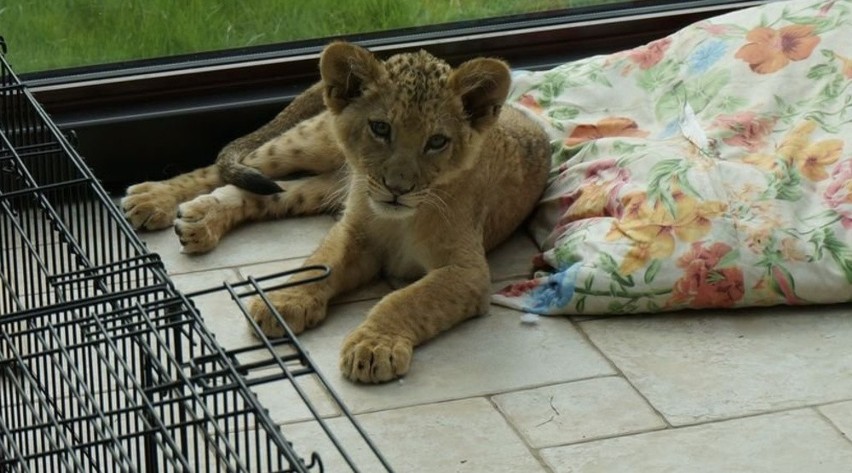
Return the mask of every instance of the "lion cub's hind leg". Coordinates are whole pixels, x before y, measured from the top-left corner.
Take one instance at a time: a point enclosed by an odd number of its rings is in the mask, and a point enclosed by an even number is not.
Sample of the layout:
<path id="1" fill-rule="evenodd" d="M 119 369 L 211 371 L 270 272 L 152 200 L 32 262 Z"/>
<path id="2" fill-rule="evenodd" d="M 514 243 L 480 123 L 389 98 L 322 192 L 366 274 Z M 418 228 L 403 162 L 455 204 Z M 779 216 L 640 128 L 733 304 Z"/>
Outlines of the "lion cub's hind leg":
<path id="1" fill-rule="evenodd" d="M 292 216 L 314 215 L 322 213 L 331 213 L 341 210 L 346 194 L 346 181 L 343 171 L 337 171 L 292 181 L 279 181 L 275 182 L 285 191 L 276 194 L 265 196 L 252 193 L 231 185 L 225 186 L 180 205 L 174 230 L 180 239 L 183 253 L 202 253 L 212 250 L 229 230 L 245 221 L 274 219 Z"/>
<path id="2" fill-rule="evenodd" d="M 275 138 L 268 141 L 244 157 L 241 163 L 261 172 L 265 176 L 275 179 L 280 179 L 299 173 L 322 174 L 338 171 L 344 164 L 344 156 L 328 128 L 329 113 L 322 113 L 298 124 Z"/>

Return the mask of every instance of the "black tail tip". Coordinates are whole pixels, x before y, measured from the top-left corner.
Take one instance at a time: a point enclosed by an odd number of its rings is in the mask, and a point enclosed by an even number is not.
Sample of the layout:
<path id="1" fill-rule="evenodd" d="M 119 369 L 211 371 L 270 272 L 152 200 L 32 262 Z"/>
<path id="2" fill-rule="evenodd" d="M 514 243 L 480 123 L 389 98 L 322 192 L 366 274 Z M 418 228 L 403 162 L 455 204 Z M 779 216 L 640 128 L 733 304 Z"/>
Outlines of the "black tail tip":
<path id="1" fill-rule="evenodd" d="M 246 173 L 238 175 L 231 183 L 240 188 L 259 195 L 270 195 L 282 192 L 284 190 L 272 180 L 257 171 L 252 173 Z"/>

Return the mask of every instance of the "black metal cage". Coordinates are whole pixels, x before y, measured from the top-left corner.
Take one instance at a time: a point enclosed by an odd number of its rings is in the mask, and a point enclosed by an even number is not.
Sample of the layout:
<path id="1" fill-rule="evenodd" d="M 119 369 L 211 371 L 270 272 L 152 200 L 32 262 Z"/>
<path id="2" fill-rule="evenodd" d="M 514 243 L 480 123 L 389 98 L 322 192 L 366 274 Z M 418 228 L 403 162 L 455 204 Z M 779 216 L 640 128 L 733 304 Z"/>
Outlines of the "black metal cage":
<path id="1" fill-rule="evenodd" d="M 390 467 L 343 404 L 289 329 L 284 337 L 272 340 L 264 336 L 245 310 L 244 298 L 257 295 L 266 300 L 263 277 L 184 295 L 174 287 L 158 256 L 147 251 L 79 156 L 12 71 L 4 57 L 5 47 L 0 37 L 0 315 L 0 471 L 30 472 L 195 471 L 324 471 L 323 460 L 316 451 L 291 442 L 260 403 L 252 387 L 271 382 L 287 383 L 331 444 L 338 459 L 352 471 L 391 471 Z M 257 345 L 225 351 L 206 328 L 193 300 L 215 291 L 226 291 L 257 336 Z M 341 418 L 354 433 L 360 460 L 368 453 L 369 469 L 356 462 L 330 424 L 339 424 L 323 418 L 297 379 L 313 377 L 336 405 Z M 327 267 L 298 269 L 312 273 L 306 283 L 327 276 Z M 269 276 L 270 281 L 288 273 Z"/>

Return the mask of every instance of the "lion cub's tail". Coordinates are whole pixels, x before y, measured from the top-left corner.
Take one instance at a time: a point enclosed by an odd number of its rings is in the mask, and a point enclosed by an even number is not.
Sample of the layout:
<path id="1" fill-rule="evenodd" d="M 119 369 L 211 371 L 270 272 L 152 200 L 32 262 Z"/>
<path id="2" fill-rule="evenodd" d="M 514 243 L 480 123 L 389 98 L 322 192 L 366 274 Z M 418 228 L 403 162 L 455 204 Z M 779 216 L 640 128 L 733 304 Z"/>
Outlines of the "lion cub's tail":
<path id="1" fill-rule="evenodd" d="M 216 164 L 223 181 L 254 193 L 264 195 L 276 194 L 282 190 L 270 177 L 265 175 L 255 168 L 243 164 L 243 160 L 246 156 L 266 142 L 277 137 L 297 124 L 322 112 L 325 108 L 323 101 L 322 87 L 321 83 L 317 83 L 295 98 L 292 103 L 281 112 L 271 121 L 252 133 L 234 140 L 223 148 L 217 157 Z"/>

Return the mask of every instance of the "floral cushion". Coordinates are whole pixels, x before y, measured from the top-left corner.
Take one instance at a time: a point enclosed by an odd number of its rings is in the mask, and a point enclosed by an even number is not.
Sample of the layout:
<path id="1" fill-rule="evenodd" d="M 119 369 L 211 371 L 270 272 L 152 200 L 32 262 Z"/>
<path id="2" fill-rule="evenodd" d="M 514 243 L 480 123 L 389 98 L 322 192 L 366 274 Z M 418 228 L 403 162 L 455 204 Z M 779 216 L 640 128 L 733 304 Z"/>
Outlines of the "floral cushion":
<path id="1" fill-rule="evenodd" d="M 553 141 L 553 166 L 549 185 L 531 222 L 531 230 L 543 252 L 535 259 L 536 277 L 505 288 L 493 297 L 500 304 L 540 314 L 627 313 L 695 308 L 852 302 L 852 4 L 848 1 L 796 0 L 775 2 L 697 23 L 663 39 L 629 51 L 572 62 L 546 72 L 518 72 L 510 102 L 532 114 L 546 126 Z"/>

